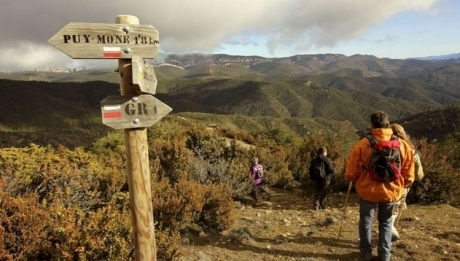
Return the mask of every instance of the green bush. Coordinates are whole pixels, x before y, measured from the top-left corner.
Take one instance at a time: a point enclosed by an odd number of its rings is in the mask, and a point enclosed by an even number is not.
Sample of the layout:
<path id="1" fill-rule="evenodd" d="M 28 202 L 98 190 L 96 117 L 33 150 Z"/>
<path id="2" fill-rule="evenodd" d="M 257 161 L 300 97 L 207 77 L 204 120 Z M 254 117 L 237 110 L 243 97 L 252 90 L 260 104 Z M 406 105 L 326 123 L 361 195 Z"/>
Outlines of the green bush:
<path id="1" fill-rule="evenodd" d="M 112 133 L 97 141 L 87 150 L 80 148 L 71 150 L 61 146 L 54 148 L 32 144 L 24 148 L 5 148 L 0 150 L 0 260 L 40 259 L 63 260 L 79 256 L 91 260 L 133 260 L 133 230 L 130 216 L 129 191 L 126 173 L 126 158 L 121 143 L 123 133 Z M 163 260 L 173 260 L 177 255 L 182 236 L 192 225 L 215 231 L 229 230 L 235 221 L 233 199 L 246 196 L 252 185 L 249 175 L 250 159 L 256 155 L 265 168 L 265 182 L 270 186 L 290 188 L 299 182 L 309 188 L 308 167 L 317 146 L 326 146 L 336 169 L 334 191 L 346 190 L 347 184 L 343 179 L 343 170 L 351 145 L 357 141 L 357 137 L 343 137 L 338 134 L 318 135 L 308 135 L 302 142 L 287 140 L 277 142 L 268 135 L 260 134 L 255 137 L 248 133 L 210 129 L 205 126 L 187 121 L 176 123 L 171 121 L 153 128 L 149 138 L 149 160 L 151 175 L 152 206 L 157 244 L 157 256 Z M 441 143 L 429 143 L 425 140 L 415 142 L 422 145 L 422 161 L 426 176 L 421 182 L 414 183 L 408 198 L 408 202 L 458 204 L 460 196 L 460 183 L 454 182 L 460 178 L 460 134 L 454 134 Z M 236 139 L 240 137 L 251 143 L 243 147 Z M 228 141 L 229 136 L 236 138 Z M 29 242 L 24 245 L 17 242 Z"/>
<path id="2" fill-rule="evenodd" d="M 433 143 L 431 144 L 424 140 L 416 142 L 421 145 L 421 152 L 422 156 L 421 160 L 425 176 L 421 181 L 415 181 L 409 192 L 407 201 L 410 203 L 422 203 L 426 204 L 439 203 L 449 203 L 455 205 L 459 205 L 460 201 L 460 183 L 456 181 L 460 179 L 459 161 L 460 151 L 459 143 L 455 137 L 450 137 L 440 144 Z"/>

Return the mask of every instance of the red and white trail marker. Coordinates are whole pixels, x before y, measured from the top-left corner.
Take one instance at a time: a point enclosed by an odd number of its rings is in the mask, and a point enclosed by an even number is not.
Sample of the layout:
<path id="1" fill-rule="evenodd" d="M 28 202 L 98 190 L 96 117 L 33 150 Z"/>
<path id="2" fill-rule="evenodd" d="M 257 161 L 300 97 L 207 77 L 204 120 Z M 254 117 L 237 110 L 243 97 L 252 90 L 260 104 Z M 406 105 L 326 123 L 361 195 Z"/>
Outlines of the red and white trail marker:
<path id="1" fill-rule="evenodd" d="M 103 54 L 105 58 L 120 58 L 122 56 L 122 52 L 120 47 L 103 47 Z"/>
<path id="2" fill-rule="evenodd" d="M 122 115 L 121 109 L 121 105 L 106 105 L 104 106 L 103 107 L 103 115 L 102 115 L 104 119 L 121 119 Z"/>

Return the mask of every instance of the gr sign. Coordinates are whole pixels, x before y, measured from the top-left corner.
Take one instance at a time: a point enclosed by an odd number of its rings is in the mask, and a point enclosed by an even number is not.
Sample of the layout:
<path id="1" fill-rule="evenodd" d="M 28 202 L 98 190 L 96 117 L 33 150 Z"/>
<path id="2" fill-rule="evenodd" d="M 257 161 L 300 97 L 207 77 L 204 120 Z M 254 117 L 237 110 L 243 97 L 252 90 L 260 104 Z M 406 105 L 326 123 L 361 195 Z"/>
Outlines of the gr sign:
<path id="1" fill-rule="evenodd" d="M 153 95 L 147 94 L 136 96 L 109 96 L 101 102 L 101 108 L 103 123 L 104 124 L 115 129 L 140 128 L 152 126 L 152 125 L 172 111 L 172 108 L 171 108 L 157 99 Z"/>

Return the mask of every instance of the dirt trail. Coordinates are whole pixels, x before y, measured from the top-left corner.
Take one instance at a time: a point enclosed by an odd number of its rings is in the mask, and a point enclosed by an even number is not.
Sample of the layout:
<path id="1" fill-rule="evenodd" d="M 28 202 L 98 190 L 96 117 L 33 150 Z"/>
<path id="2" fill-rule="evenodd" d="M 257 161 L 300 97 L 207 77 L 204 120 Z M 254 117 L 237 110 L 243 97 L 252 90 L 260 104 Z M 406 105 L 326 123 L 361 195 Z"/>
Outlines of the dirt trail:
<path id="1" fill-rule="evenodd" d="M 237 202 L 235 208 L 237 220 L 233 228 L 220 234 L 209 231 L 205 231 L 199 236 L 188 238 L 188 244 L 184 245 L 181 251 L 182 255 L 178 260 L 183 261 L 193 261 L 236 260 L 240 261 L 275 260 L 358 260 L 358 233 L 357 229 L 358 219 L 358 197 L 354 194 L 350 195 L 346 216 L 344 221 L 340 239 L 337 239 L 340 225 L 343 216 L 345 193 L 333 193 L 330 202 L 330 207 L 325 210 L 313 211 L 311 197 L 302 190 L 298 189 L 293 191 L 279 190 L 272 190 L 270 200 L 261 204 L 256 207 L 246 206 Z M 457 222 L 460 218 L 460 209 L 446 205 L 426 206 L 410 205 L 404 212 L 398 225 L 402 239 L 393 244 L 393 260 L 460 260 L 460 226 Z M 377 245 L 377 222 L 373 223 L 373 245 Z"/>

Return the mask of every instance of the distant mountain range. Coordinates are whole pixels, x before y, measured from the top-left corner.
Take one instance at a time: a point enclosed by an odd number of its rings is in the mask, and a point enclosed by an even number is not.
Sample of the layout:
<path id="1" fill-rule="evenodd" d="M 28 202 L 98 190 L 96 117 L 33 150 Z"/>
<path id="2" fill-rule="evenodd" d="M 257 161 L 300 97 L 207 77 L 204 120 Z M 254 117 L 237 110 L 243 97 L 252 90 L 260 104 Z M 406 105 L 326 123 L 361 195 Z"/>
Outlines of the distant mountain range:
<path id="1" fill-rule="evenodd" d="M 460 59 L 460 53 L 455 54 L 443 55 L 434 56 L 420 57 L 414 58 L 412 59 L 427 60 L 443 60 Z"/>
<path id="2" fill-rule="evenodd" d="M 219 65 L 239 64 L 242 65 L 252 65 L 264 62 L 275 62 L 287 64 L 298 64 L 302 65 L 309 62 L 311 66 L 316 67 L 321 63 L 326 64 L 339 60 L 347 59 L 353 57 L 370 57 L 374 59 L 380 59 L 371 55 L 354 55 L 349 57 L 341 54 L 302 54 L 286 57 L 274 58 L 270 58 L 259 56 L 244 56 L 221 54 L 202 54 L 198 53 L 184 54 L 168 54 L 160 53 L 153 59 L 147 59 L 148 62 L 157 66 L 166 65 L 173 65 L 186 68 L 195 66 L 200 64 L 213 63 Z M 433 56 L 421 57 L 415 57 L 402 60 L 383 58 L 379 60 L 386 60 L 401 61 L 408 60 L 445 61 L 453 63 L 460 63 L 460 53 L 454 54 Z M 67 68 L 38 68 L 34 70 L 29 70 L 27 71 L 48 72 L 62 72 L 66 73 L 75 72 L 82 70 L 86 70 L 86 67 L 80 67 L 71 69 Z M 0 69 L 0 72 L 9 73 L 13 73 L 18 71 L 11 72 L 7 69 Z M 320 62 L 314 65 L 314 61 L 318 61 Z M 89 68 L 93 70 L 98 68 Z"/>
<path id="3" fill-rule="evenodd" d="M 392 120 L 406 124 L 412 134 L 418 137 L 437 138 L 457 129 L 451 126 L 459 126 L 460 82 L 460 63 L 454 59 L 446 60 L 390 59 L 364 55 L 347 56 L 335 54 L 301 55 L 282 58 L 267 58 L 256 56 L 241 56 L 191 54 L 187 55 L 169 55 L 154 68 L 158 82 L 156 97 L 173 108 L 174 115 L 231 128 L 238 128 L 253 132 L 277 132 L 281 129 L 301 136 L 315 134 L 333 133 L 345 128 L 349 130 L 364 129 L 369 125 L 369 115 L 376 110 L 388 111 Z M 8 73 L 0 73 L 0 100 L 2 107 L 0 118 L 0 145 L 45 141 L 53 144 L 62 143 L 76 146 L 80 143 L 87 145 L 96 137 L 106 133 L 111 129 L 101 123 L 100 101 L 110 95 L 118 95 L 120 76 L 111 68 L 74 71 L 66 73 L 41 71 Z M 69 136 L 58 136 L 55 132 L 73 134 Z"/>
<path id="4" fill-rule="evenodd" d="M 383 70 L 387 69 L 391 70 L 395 66 L 400 66 L 406 64 L 413 64 L 414 60 L 431 60 L 443 62 L 456 63 L 460 62 L 460 54 L 456 54 L 406 59 L 398 59 L 380 58 L 370 55 L 359 55 L 347 56 L 340 54 L 319 54 L 297 55 L 288 57 L 274 58 L 269 58 L 258 56 L 234 56 L 223 54 L 199 54 L 169 55 L 163 56 L 159 59 L 153 59 L 152 61 L 158 64 L 163 63 L 167 63 L 186 68 L 195 67 L 201 64 L 213 64 L 225 66 L 232 65 L 239 65 L 252 66 L 263 63 L 272 62 L 282 64 L 290 64 L 299 65 L 310 71 L 317 71 L 321 72 L 333 70 L 338 67 L 352 69 L 376 71 L 378 69 Z M 367 68 L 367 66 L 377 66 L 377 68 Z M 424 65 L 420 64 L 422 66 L 428 66 L 429 64 Z M 371 64 L 366 64 L 366 62 Z"/>

